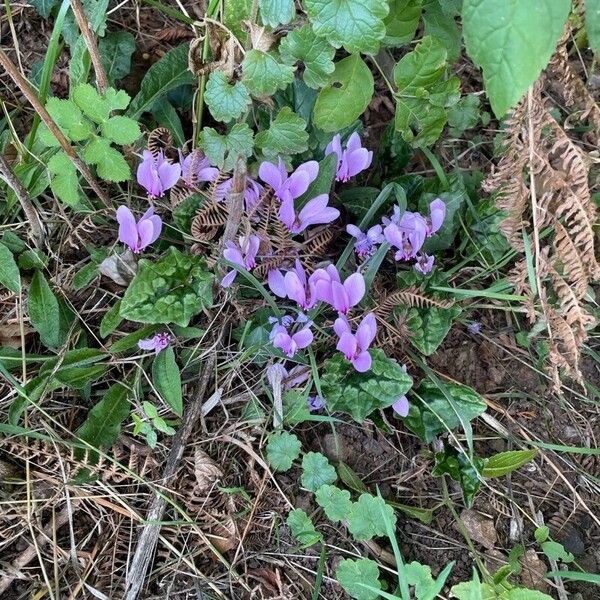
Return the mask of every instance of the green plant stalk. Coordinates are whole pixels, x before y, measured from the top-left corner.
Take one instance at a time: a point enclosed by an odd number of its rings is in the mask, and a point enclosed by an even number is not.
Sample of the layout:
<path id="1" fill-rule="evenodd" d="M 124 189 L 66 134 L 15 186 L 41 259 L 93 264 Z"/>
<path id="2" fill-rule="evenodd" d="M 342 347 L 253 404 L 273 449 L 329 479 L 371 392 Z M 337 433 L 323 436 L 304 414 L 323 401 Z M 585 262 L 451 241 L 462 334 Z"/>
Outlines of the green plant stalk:
<path id="1" fill-rule="evenodd" d="M 447 191 L 451 188 L 447 177 L 441 165 L 436 156 L 432 153 L 430 149 L 426 147 L 422 147 L 421 150 L 427 158 L 435 171 L 438 178 L 444 190 Z"/>
<path id="2" fill-rule="evenodd" d="M 321 544 L 321 548 L 315 581 L 311 600 L 318 600 L 322 584 L 326 558 L 326 548 L 325 544 Z"/>

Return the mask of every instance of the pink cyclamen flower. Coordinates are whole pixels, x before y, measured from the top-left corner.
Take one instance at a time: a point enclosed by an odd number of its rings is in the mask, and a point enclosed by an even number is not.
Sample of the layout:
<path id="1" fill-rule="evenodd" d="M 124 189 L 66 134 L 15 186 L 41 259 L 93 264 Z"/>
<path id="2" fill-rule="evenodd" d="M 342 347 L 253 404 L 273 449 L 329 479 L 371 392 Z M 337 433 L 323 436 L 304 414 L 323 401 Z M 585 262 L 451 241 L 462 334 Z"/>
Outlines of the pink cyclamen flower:
<path id="1" fill-rule="evenodd" d="M 357 272 L 351 275 L 342 283 L 338 270 L 334 265 L 330 265 L 325 269 L 317 269 L 313 274 L 314 282 L 316 290 L 317 299 L 324 301 L 329 304 L 340 313 L 345 315 L 350 309 L 358 304 L 364 296 L 365 292 L 365 283 L 363 275 Z"/>
<path id="2" fill-rule="evenodd" d="M 258 203 L 264 191 L 263 187 L 248 175 L 246 178 L 246 186 L 244 190 L 244 199 L 245 209 L 247 213 L 252 212 Z M 229 178 L 216 186 L 215 193 L 215 198 L 217 201 L 221 201 L 229 197 L 233 182 L 233 178 Z"/>
<path id="3" fill-rule="evenodd" d="M 211 165 L 208 159 L 200 150 L 195 150 L 190 153 L 185 158 L 179 150 L 181 173 L 182 178 L 187 185 L 191 187 L 201 182 L 213 182 L 219 177 L 219 170 Z"/>
<path id="4" fill-rule="evenodd" d="M 314 307 L 318 300 L 316 286 L 316 282 L 318 275 L 313 274 L 307 278 L 305 271 L 300 261 L 296 258 L 294 268 L 288 271 L 284 275 L 281 271 L 276 269 L 269 271 L 268 276 L 268 283 L 269 287 L 274 294 L 281 298 L 287 297 L 294 301 L 304 310 L 308 310 Z"/>
<path id="5" fill-rule="evenodd" d="M 331 142 L 327 145 L 325 153 L 327 155 L 335 152 L 338 160 L 336 178 L 337 181 L 346 182 L 352 177 L 356 175 L 370 166 L 373 158 L 373 152 L 363 147 L 359 135 L 355 132 L 349 138 L 346 145 L 346 149 L 342 149 L 340 134 L 335 135 Z"/>
<path id="6" fill-rule="evenodd" d="M 430 216 L 427 220 L 427 236 L 430 236 L 441 228 L 446 216 L 446 205 L 442 199 L 438 198 L 431 202 L 429 207 L 430 211 Z"/>
<path id="7" fill-rule="evenodd" d="M 169 346 L 171 341 L 171 337 L 169 333 L 165 332 L 155 334 L 152 338 L 144 339 L 138 341 L 138 347 L 143 350 L 153 350 L 157 354 Z"/>
<path id="8" fill-rule="evenodd" d="M 299 349 L 303 349 L 309 346 L 312 342 L 314 337 L 310 327 L 311 323 L 307 323 L 304 327 L 292 334 L 289 333 L 289 328 L 281 324 L 276 324 L 273 328 L 270 334 L 270 339 L 274 347 L 279 349 L 291 359 Z"/>
<path id="9" fill-rule="evenodd" d="M 299 197 L 306 192 L 310 183 L 316 179 L 319 171 L 319 164 L 315 161 L 309 161 L 299 165 L 288 177 L 286 168 L 283 160 L 279 157 L 278 165 L 265 161 L 259 166 L 259 176 L 261 180 L 272 187 L 276 196 L 281 200 L 292 200 Z"/>
<path id="10" fill-rule="evenodd" d="M 329 197 L 328 194 L 322 194 L 307 202 L 297 215 L 295 211 L 293 198 L 287 198 L 282 202 L 279 213 L 279 218 L 286 226 L 292 234 L 298 234 L 305 230 L 308 226 L 324 224 L 330 223 L 339 217 L 340 213 L 337 209 L 328 206 Z"/>
<path id="11" fill-rule="evenodd" d="M 388 223 L 383 232 L 386 240 L 397 249 L 395 256 L 395 260 L 408 260 L 416 257 L 417 254 L 423 245 L 427 236 L 427 221 L 418 213 L 405 211 L 399 219 L 392 218 Z"/>
<path id="12" fill-rule="evenodd" d="M 434 257 L 424 253 L 416 256 L 416 261 L 413 266 L 416 271 L 422 274 L 427 274 L 431 272 L 433 268 L 434 261 Z"/>
<path id="13" fill-rule="evenodd" d="M 354 249 L 359 258 L 363 258 L 371 256 L 375 252 L 377 245 L 383 242 L 384 240 L 383 230 L 381 225 L 376 225 L 370 228 L 365 232 L 361 231 L 357 226 L 350 224 L 346 227 L 346 232 L 356 239 L 354 245 Z"/>
<path id="14" fill-rule="evenodd" d="M 355 335 L 353 334 L 349 322 L 345 316 L 338 317 L 334 324 L 334 329 L 339 338 L 336 349 L 342 352 L 347 360 L 349 360 L 358 372 L 365 372 L 369 370 L 372 363 L 372 359 L 368 349 L 375 337 L 377 330 L 376 320 L 373 313 L 368 313 L 357 327 Z"/>
<path id="15" fill-rule="evenodd" d="M 164 156 L 162 150 L 158 153 L 156 157 L 148 150 L 144 150 L 143 155 L 143 159 L 137 170 L 137 180 L 140 185 L 145 188 L 151 198 L 162 197 L 166 191 L 174 186 L 181 176 L 181 167 L 179 163 L 171 164 Z"/>
<path id="16" fill-rule="evenodd" d="M 128 207 L 122 205 L 117 210 L 116 217 L 119 224 L 118 237 L 119 241 L 125 243 L 133 253 L 139 253 L 152 243 L 157 240 L 160 235 L 162 228 L 162 221 L 160 217 L 154 214 L 154 209 L 150 206 L 137 223 L 133 214 Z"/>
<path id="17" fill-rule="evenodd" d="M 308 396 L 307 403 L 309 412 L 318 411 L 325 407 L 326 404 L 324 399 L 320 395 Z"/>
<path id="18" fill-rule="evenodd" d="M 226 247 L 223 253 L 225 259 L 240 266 L 249 271 L 253 269 L 256 265 L 256 258 L 260 244 L 260 238 L 254 234 L 249 236 L 239 236 L 239 246 L 229 240 L 225 244 Z M 230 286 L 237 276 L 237 270 L 232 270 L 227 273 L 221 282 L 222 287 L 226 288 Z"/>
<path id="19" fill-rule="evenodd" d="M 409 410 L 409 404 L 408 400 L 406 396 L 402 396 L 391 405 L 395 413 L 402 417 L 408 416 Z"/>

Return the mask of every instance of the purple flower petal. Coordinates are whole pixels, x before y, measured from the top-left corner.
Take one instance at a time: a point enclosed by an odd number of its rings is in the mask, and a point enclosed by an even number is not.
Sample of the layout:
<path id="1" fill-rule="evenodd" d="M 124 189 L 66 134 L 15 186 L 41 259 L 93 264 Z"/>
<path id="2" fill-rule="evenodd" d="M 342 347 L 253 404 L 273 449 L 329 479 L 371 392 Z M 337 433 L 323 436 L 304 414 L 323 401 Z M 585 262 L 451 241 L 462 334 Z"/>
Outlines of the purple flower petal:
<path id="1" fill-rule="evenodd" d="M 356 332 L 356 336 L 358 347 L 363 351 L 367 350 L 370 346 L 376 335 L 377 329 L 376 319 L 373 313 L 368 313 L 363 319 L 359 325 Z"/>
<path id="2" fill-rule="evenodd" d="M 338 341 L 336 348 L 338 351 L 342 352 L 347 360 L 351 360 L 354 358 L 358 348 L 355 336 L 348 332 L 343 332 Z"/>
<path id="3" fill-rule="evenodd" d="M 307 302 L 305 286 L 302 283 L 296 272 L 292 271 L 288 271 L 285 275 L 284 280 L 286 296 L 298 303 L 302 308 L 307 309 Z"/>
<path id="4" fill-rule="evenodd" d="M 430 207 L 430 217 L 431 225 L 429 231 L 430 235 L 438 231 L 441 227 L 445 219 L 446 213 L 446 204 L 439 198 L 431 202 Z"/>
<path id="5" fill-rule="evenodd" d="M 294 208 L 294 202 L 291 197 L 284 200 L 281 204 L 279 212 L 279 217 L 283 224 L 291 231 L 293 231 L 296 219 L 296 216 Z"/>
<path id="6" fill-rule="evenodd" d="M 347 319 L 345 316 L 340 316 L 335 320 L 334 325 L 334 330 L 338 337 L 340 337 L 345 333 L 351 333 L 351 329 Z"/>
<path id="7" fill-rule="evenodd" d="M 356 371 L 360 372 L 364 372 L 368 371 L 371 367 L 372 359 L 368 351 L 361 352 L 351 361 Z"/>
<path id="8" fill-rule="evenodd" d="M 221 285 L 223 288 L 227 288 L 231 286 L 237 275 L 237 271 L 233 270 L 231 270 L 225 275 L 221 281 Z"/>
<path id="9" fill-rule="evenodd" d="M 134 252 L 136 252 L 138 247 L 138 235 L 135 218 L 129 208 L 123 205 L 117 209 L 116 217 L 119 224 L 118 239 L 125 244 Z"/>
<path id="10" fill-rule="evenodd" d="M 275 190 L 279 190 L 284 180 L 287 176 L 284 166 L 282 173 L 281 164 L 281 160 L 280 158 L 279 167 L 267 161 L 265 161 L 260 165 L 258 173 L 261 180 L 268 184 Z"/>
<path id="11" fill-rule="evenodd" d="M 365 293 L 365 284 L 364 277 L 359 273 L 354 273 L 346 279 L 343 285 L 348 297 L 349 307 L 353 307 L 361 301 Z"/>
<path id="12" fill-rule="evenodd" d="M 285 298 L 287 294 L 285 287 L 285 283 L 284 276 L 279 269 L 273 269 L 268 272 L 268 285 L 271 291 L 277 296 L 281 298 Z"/>
<path id="13" fill-rule="evenodd" d="M 138 250 L 141 251 L 145 249 L 151 242 L 153 235 L 154 231 L 154 227 L 152 221 L 148 219 L 144 220 L 141 220 L 137 225 L 138 234 L 139 238 L 139 243 Z"/>
<path id="14" fill-rule="evenodd" d="M 299 349 L 303 349 L 309 346 L 313 341 L 314 337 L 312 332 L 307 326 L 293 335 L 292 338 L 296 344 Z"/>
<path id="15" fill-rule="evenodd" d="M 408 416 L 409 410 L 409 404 L 408 400 L 406 396 L 401 396 L 397 401 L 393 403 L 392 408 L 399 416 L 404 417 Z"/>

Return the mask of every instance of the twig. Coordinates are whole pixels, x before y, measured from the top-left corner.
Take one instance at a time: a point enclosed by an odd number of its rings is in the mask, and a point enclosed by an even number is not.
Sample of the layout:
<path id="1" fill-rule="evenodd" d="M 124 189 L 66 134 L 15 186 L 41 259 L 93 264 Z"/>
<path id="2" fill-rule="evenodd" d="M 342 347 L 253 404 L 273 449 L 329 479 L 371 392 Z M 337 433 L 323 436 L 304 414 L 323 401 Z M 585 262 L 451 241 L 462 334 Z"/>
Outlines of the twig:
<path id="1" fill-rule="evenodd" d="M 147 523 L 141 532 L 126 580 L 126 592 L 123 600 L 136 600 L 142 588 L 159 537 L 161 525 L 160 525 L 167 502 L 165 495 L 156 495 L 152 501 L 146 517 Z M 185 414 L 184 421 L 173 441 L 172 447 L 168 455 L 161 483 L 166 484 L 176 471 L 191 433 L 202 412 L 204 397 L 210 380 L 211 380 L 216 359 L 216 353 L 213 353 L 206 362 L 195 396 Z M 210 398 L 205 404 L 212 404 Z M 219 389 L 216 393 L 220 396 L 221 392 Z"/>
<path id="2" fill-rule="evenodd" d="M 103 95 L 109 86 L 107 77 L 98 49 L 95 36 L 89 26 L 89 23 L 80 0 L 70 0 L 70 4 L 82 35 L 83 35 L 95 72 L 98 91 Z"/>
<path id="3" fill-rule="evenodd" d="M 80 159 L 75 150 L 59 128 L 48 112 L 38 99 L 35 92 L 27 81 L 20 73 L 14 64 L 2 49 L 0 49 L 0 64 L 22 92 L 51 132 L 56 138 L 65 152 L 101 201 L 108 207 L 112 206 L 106 193 L 101 188 L 87 165 Z"/>
<path id="4" fill-rule="evenodd" d="M 14 192 L 19 201 L 29 223 L 31 229 L 30 234 L 36 247 L 41 248 L 43 245 L 45 237 L 43 225 L 26 189 L 15 175 L 4 157 L 0 153 L 0 176 Z"/>
<path id="5" fill-rule="evenodd" d="M 225 244 L 225 242 L 233 240 L 239 228 L 243 211 L 243 203 L 246 186 L 246 161 L 241 155 L 237 160 L 234 169 L 232 179 L 233 179 L 231 189 L 228 195 L 228 216 L 221 244 Z"/>

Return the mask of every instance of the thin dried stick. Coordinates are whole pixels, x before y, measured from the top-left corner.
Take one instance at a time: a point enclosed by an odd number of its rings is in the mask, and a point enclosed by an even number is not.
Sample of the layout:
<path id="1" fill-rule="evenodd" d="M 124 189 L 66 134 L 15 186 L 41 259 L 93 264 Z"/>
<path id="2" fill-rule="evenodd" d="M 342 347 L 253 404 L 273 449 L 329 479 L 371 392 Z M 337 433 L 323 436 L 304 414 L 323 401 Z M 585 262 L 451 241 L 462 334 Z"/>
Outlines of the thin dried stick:
<path id="1" fill-rule="evenodd" d="M 75 150 L 59 128 L 48 112 L 38 99 L 34 91 L 28 82 L 20 73 L 14 64 L 2 49 L 0 49 L 0 64 L 7 73 L 12 79 L 39 115 L 42 120 L 58 141 L 65 152 L 99 198 L 108 207 L 112 206 L 106 193 L 101 188 L 87 165 L 80 159 Z"/>
<path id="2" fill-rule="evenodd" d="M 89 26 L 88 20 L 81 3 L 80 0 L 70 0 L 71 7 L 78 24 L 80 30 L 83 36 L 93 64 L 96 76 L 96 80 L 98 91 L 103 95 L 109 86 L 108 80 L 98 49 L 95 36 Z"/>
<path id="3" fill-rule="evenodd" d="M 0 176 L 15 193 L 28 220 L 31 228 L 30 235 L 36 247 L 41 248 L 43 245 L 45 237 L 43 225 L 26 189 L 15 175 L 5 158 L 0 153 Z"/>

